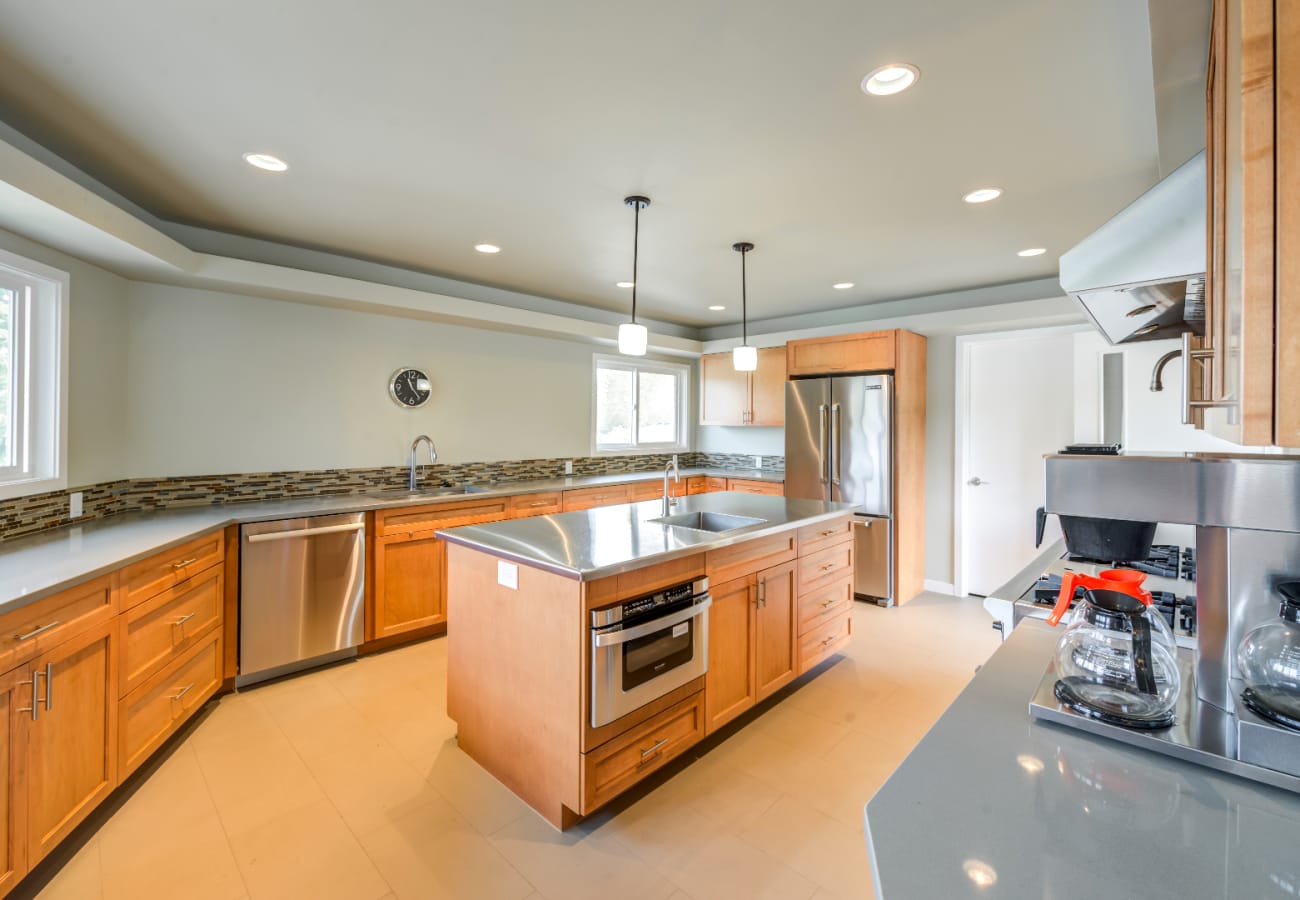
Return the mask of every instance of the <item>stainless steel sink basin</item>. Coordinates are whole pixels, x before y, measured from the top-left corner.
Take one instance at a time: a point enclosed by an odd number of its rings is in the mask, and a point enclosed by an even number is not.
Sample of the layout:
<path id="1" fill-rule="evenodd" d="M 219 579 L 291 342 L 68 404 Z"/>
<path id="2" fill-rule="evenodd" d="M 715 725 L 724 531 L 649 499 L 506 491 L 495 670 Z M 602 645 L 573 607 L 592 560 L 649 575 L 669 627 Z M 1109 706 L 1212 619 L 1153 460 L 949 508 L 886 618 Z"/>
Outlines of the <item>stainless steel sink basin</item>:
<path id="1" fill-rule="evenodd" d="M 461 485 L 457 486 L 423 488 L 412 491 L 404 488 L 388 489 L 382 491 L 383 495 L 405 497 L 415 499 L 424 498 L 468 495 L 486 493 L 490 489 L 473 485 Z"/>
<path id="2" fill-rule="evenodd" d="M 767 522 L 765 519 L 714 512 L 692 512 L 651 519 L 650 521 L 680 528 L 713 533 L 723 533 Z"/>

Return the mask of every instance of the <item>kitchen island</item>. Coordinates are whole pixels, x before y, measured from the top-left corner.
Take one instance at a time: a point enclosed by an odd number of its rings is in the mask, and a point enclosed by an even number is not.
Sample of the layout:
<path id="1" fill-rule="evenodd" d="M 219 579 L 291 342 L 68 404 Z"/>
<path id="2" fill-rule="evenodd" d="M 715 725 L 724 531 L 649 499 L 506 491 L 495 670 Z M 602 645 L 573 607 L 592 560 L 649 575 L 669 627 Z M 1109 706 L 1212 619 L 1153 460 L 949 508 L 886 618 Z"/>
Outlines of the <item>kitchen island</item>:
<path id="1" fill-rule="evenodd" d="M 841 649 L 850 638 L 853 572 L 852 507 L 846 504 L 727 492 L 681 498 L 666 523 L 659 500 L 438 531 L 447 544 L 448 648 L 448 715 L 457 722 L 460 747 L 558 829 L 570 826 Z"/>
<path id="2" fill-rule="evenodd" d="M 1300 796 L 1030 718 L 1027 705 L 1051 657 L 1059 632 L 1036 619 L 1024 620 L 866 806 L 866 836 L 879 900 L 970 897 L 1041 898 L 1046 897 L 1293 898 L 1300 889 L 1300 868 L 1293 842 L 1300 829 Z"/>

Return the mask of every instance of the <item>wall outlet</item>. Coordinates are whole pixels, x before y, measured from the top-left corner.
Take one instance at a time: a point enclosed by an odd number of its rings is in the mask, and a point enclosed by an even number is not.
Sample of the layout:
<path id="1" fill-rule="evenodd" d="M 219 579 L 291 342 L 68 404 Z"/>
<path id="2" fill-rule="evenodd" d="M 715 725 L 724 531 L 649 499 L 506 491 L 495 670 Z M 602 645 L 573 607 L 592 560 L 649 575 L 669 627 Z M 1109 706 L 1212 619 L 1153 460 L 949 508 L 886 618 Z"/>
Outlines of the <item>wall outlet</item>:
<path id="1" fill-rule="evenodd" d="M 573 475 L 573 464 L 572 460 L 566 460 L 564 464 L 564 473 L 567 475 Z"/>
<path id="2" fill-rule="evenodd" d="M 69 517 L 74 519 L 83 516 L 84 512 L 83 505 L 83 493 L 78 491 L 70 493 L 69 498 Z"/>
<path id="3" fill-rule="evenodd" d="M 761 469 L 762 465 L 763 457 L 760 455 L 753 455 L 753 462 L 754 468 Z"/>

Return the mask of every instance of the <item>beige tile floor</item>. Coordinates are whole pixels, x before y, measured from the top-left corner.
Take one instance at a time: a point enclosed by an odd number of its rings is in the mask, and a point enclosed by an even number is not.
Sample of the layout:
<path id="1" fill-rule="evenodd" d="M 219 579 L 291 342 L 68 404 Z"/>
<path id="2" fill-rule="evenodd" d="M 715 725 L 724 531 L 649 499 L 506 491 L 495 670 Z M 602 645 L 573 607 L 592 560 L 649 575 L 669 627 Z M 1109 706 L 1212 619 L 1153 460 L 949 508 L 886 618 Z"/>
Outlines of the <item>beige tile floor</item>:
<path id="1" fill-rule="evenodd" d="M 224 698 L 39 894 L 48 900 L 103 898 L 313 898 L 431 898 L 717 900 L 754 897 L 830 900 L 873 896 L 862 827 L 862 806 L 998 645 L 979 601 L 926 595 L 897 610 L 855 604 L 853 645 L 844 657 L 786 691 L 760 711 L 652 780 L 654 784 L 560 835 L 458 750 L 444 707 L 446 639 L 438 639 Z"/>

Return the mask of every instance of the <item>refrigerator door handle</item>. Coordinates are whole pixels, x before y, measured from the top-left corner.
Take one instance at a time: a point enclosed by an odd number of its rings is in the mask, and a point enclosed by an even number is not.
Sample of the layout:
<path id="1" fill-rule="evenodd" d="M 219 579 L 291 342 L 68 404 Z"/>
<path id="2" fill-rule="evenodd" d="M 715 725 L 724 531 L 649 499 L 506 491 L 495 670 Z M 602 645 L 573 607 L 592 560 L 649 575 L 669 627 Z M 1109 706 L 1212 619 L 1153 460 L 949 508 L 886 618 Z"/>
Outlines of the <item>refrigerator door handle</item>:
<path id="1" fill-rule="evenodd" d="M 829 474 L 828 429 L 829 410 L 827 404 L 819 404 L 819 450 L 820 454 L 819 465 L 820 482 L 826 484 L 829 479 Z"/>
<path id="2" fill-rule="evenodd" d="M 841 404 L 836 403 L 832 405 L 831 420 L 831 448 L 834 455 L 831 482 L 839 486 L 841 477 L 841 436 L 840 431 L 842 423 L 842 411 Z"/>

